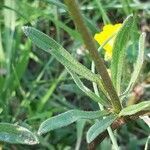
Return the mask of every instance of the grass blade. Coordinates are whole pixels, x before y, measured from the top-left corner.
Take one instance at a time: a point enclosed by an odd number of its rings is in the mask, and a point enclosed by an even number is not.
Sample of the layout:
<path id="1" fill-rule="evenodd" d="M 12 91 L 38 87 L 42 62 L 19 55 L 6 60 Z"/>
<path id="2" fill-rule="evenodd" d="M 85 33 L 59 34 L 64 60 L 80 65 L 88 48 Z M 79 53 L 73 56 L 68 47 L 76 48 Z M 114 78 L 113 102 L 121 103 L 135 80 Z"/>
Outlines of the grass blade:
<path id="1" fill-rule="evenodd" d="M 58 27 L 59 27 L 65 31 L 71 36 L 75 39 L 77 39 L 82 42 L 82 39 L 79 33 L 72 29 L 66 25 L 64 25 L 66 24 L 62 22 L 51 17 L 52 18 L 47 18 L 49 19 L 54 23 L 58 25 Z"/>
<path id="2" fill-rule="evenodd" d="M 4 10 L 4 22 L 5 28 L 4 32 L 5 36 L 5 41 L 4 39 L 5 43 L 4 44 L 6 52 L 5 54 L 8 59 L 8 61 L 6 61 L 7 65 L 7 71 L 9 75 L 11 71 L 11 64 L 12 54 L 13 48 L 12 50 L 13 42 L 13 38 L 15 30 L 16 22 L 16 15 L 14 11 L 12 13 L 12 11 L 8 9 L 4 9 L 3 12 Z M 12 7 L 14 10 L 16 7 L 16 1 L 9 0 L 5 0 L 4 3 L 5 6 Z"/>
<path id="3" fill-rule="evenodd" d="M 0 29 L 0 64 L 4 62 L 5 58 L 5 56 L 2 43 L 1 31 L 1 27 Z"/>
<path id="4" fill-rule="evenodd" d="M 91 31 L 93 35 L 99 31 L 95 25 L 94 25 L 92 21 L 94 20 L 91 20 L 84 15 L 83 16 L 84 20 L 86 24 L 90 29 L 90 31 Z M 61 9 L 64 9 L 67 13 L 68 10 L 66 6 L 67 5 L 65 5 L 59 1 L 53 0 L 44 0 L 51 4 L 56 6 Z M 78 33 L 79 32 L 76 32 L 76 36 Z M 67 27 L 66 28 L 67 30 Z"/>
<path id="5" fill-rule="evenodd" d="M 64 4 L 57 0 L 44 0 L 51 4 L 63 9 L 66 10 L 67 8 Z"/>

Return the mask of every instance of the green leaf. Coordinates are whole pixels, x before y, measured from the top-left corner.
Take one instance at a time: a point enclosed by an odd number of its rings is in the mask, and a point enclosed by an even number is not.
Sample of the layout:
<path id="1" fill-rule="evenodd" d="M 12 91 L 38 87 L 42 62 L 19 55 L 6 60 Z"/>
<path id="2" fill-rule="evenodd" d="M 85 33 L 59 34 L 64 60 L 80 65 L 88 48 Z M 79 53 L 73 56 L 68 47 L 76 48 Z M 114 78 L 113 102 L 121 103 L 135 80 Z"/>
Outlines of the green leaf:
<path id="1" fill-rule="evenodd" d="M 71 75 L 77 86 L 88 96 L 93 100 L 96 102 L 97 102 L 105 106 L 109 105 L 109 103 L 110 102 L 106 101 L 100 97 L 99 97 L 93 92 L 83 84 L 79 77 L 72 71 L 68 69 L 67 70 Z"/>
<path id="2" fill-rule="evenodd" d="M 74 110 L 70 110 L 66 112 L 50 118 L 43 122 L 40 126 L 38 131 L 38 135 L 39 133 L 40 135 L 48 132 L 52 130 L 66 126 L 80 119 L 93 119 L 108 115 L 110 113 L 106 111 L 86 111 Z"/>
<path id="3" fill-rule="evenodd" d="M 143 102 L 129 106 L 121 110 L 121 113 L 120 111 L 119 116 L 123 116 L 132 115 L 137 113 L 143 110 L 150 110 L 150 101 L 145 101 Z"/>
<path id="4" fill-rule="evenodd" d="M 133 87 L 138 77 L 142 67 L 144 60 L 144 47 L 146 34 L 144 33 L 142 33 L 139 39 L 139 50 L 137 59 L 136 64 L 135 64 L 133 73 L 132 73 L 130 81 L 128 86 L 126 90 L 123 94 L 124 95 L 127 93 L 129 93 Z"/>
<path id="5" fill-rule="evenodd" d="M 0 123 L 0 140 L 1 142 L 5 142 L 13 144 L 23 144 L 32 145 L 37 144 L 39 143 L 38 139 L 32 132 L 25 128 L 17 125 L 6 123 Z"/>
<path id="6" fill-rule="evenodd" d="M 133 17 L 131 14 L 124 22 L 121 28 L 117 34 L 115 39 L 112 52 L 113 52 L 112 57 L 111 66 L 112 80 L 115 87 L 118 93 L 119 95 L 120 93 L 120 89 L 122 73 L 124 62 L 125 49 L 127 44 L 131 29 L 132 29 L 133 21 Z"/>
<path id="7" fill-rule="evenodd" d="M 87 79 L 93 82 L 97 82 L 97 80 L 100 80 L 98 76 L 99 75 L 97 75 L 93 73 L 88 69 L 72 57 L 70 53 L 69 53 L 60 45 L 54 40 L 43 33 L 39 31 L 32 27 L 24 27 L 23 30 L 25 33 L 38 47 L 51 54 L 60 62 L 66 67 L 71 70 L 82 76 Z"/>
<path id="8" fill-rule="evenodd" d="M 89 143 L 93 141 L 97 136 L 107 129 L 107 127 L 111 125 L 117 117 L 113 115 L 111 115 L 107 117 L 106 118 L 101 120 L 97 122 L 92 126 L 90 127 L 87 133 L 87 137 L 85 138 L 87 138 L 87 142 Z"/>

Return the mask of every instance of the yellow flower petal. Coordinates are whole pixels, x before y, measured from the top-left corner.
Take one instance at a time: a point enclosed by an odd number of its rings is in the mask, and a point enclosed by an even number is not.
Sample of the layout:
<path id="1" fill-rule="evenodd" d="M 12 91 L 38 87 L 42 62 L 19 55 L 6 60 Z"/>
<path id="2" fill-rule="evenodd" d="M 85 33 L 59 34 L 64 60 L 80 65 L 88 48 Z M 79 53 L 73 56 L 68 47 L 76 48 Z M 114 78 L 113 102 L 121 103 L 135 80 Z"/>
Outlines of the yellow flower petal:
<path id="1" fill-rule="evenodd" d="M 121 23 L 117 24 L 114 25 L 110 24 L 104 26 L 102 32 L 95 34 L 94 39 L 101 45 L 111 37 L 114 33 L 118 32 L 122 25 Z M 106 53 L 105 52 L 105 57 L 108 61 L 108 59 L 111 59 L 112 55 L 112 48 L 114 43 L 115 37 L 115 36 L 110 40 L 109 41 L 104 47 L 104 49 Z"/>

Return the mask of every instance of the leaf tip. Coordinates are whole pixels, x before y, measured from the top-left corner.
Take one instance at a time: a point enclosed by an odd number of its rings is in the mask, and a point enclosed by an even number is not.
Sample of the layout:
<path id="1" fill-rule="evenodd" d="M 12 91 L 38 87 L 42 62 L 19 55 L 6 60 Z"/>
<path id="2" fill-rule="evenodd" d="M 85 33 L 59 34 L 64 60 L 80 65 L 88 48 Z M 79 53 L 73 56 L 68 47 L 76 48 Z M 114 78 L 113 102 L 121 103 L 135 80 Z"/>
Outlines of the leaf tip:
<path id="1" fill-rule="evenodd" d="M 134 15 L 132 14 L 131 14 L 128 16 L 127 17 L 124 21 L 124 23 L 130 22 L 131 21 L 132 23 Z"/>
<path id="2" fill-rule="evenodd" d="M 43 134 L 47 132 L 45 131 L 44 128 L 42 124 L 44 123 L 42 123 L 39 128 L 37 133 L 38 135 L 42 135 Z"/>
<path id="3" fill-rule="evenodd" d="M 132 17 L 134 16 L 132 12 L 131 14 L 126 17 L 129 18 L 134 18 Z"/>
<path id="4" fill-rule="evenodd" d="M 26 36 L 30 35 L 29 34 L 29 27 L 27 26 L 23 26 L 22 29 Z"/>
<path id="5" fill-rule="evenodd" d="M 88 144 L 92 142 L 96 137 L 93 137 L 93 133 L 91 133 L 91 127 L 87 132 L 86 136 L 86 140 Z"/>
<path id="6" fill-rule="evenodd" d="M 42 135 L 43 133 L 40 127 L 37 133 L 38 135 Z"/>
<path id="7" fill-rule="evenodd" d="M 86 140 L 88 144 L 91 143 L 91 140 L 88 133 L 87 132 L 86 139 Z"/>

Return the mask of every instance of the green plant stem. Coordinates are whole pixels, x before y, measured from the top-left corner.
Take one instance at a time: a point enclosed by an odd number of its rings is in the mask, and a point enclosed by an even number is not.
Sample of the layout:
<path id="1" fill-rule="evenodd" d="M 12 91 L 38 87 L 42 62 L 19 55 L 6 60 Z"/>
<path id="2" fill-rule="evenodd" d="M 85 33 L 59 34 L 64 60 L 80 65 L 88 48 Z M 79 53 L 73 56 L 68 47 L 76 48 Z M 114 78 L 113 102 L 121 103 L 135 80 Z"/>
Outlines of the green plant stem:
<path id="1" fill-rule="evenodd" d="M 111 128 L 112 127 L 108 127 L 107 129 L 108 133 L 113 145 L 115 150 L 119 150 L 119 149 L 116 138 L 115 137 Z M 93 88 L 96 95 L 99 96 L 98 88 L 96 83 L 93 82 Z M 91 69 L 94 74 L 95 72 L 95 66 L 93 60 L 92 62 Z M 104 108 L 99 102 L 98 104 L 100 108 L 100 110 L 104 110 Z"/>
<path id="2" fill-rule="evenodd" d="M 105 65 L 103 59 L 99 56 L 94 40 L 86 26 L 83 20 L 77 3 L 76 0 L 64 0 L 66 4 L 68 7 L 70 13 L 73 18 L 74 21 L 78 30 L 81 35 L 86 46 L 89 51 L 90 54 L 95 64 L 97 70 L 101 77 L 103 81 L 103 85 L 105 89 L 108 93 L 111 100 L 111 102 L 115 112 L 118 113 L 119 113 L 121 109 L 121 105 L 119 99 L 119 98 L 115 89 L 109 76 Z"/>
<path id="3" fill-rule="evenodd" d="M 108 127 L 107 130 L 111 140 L 113 144 L 115 150 L 119 150 L 119 147 L 117 143 L 117 139 L 116 139 L 112 130 L 111 127 Z"/>

